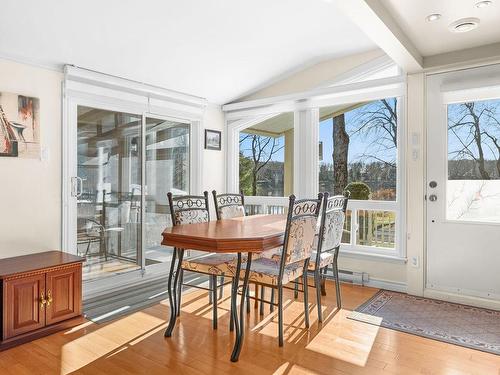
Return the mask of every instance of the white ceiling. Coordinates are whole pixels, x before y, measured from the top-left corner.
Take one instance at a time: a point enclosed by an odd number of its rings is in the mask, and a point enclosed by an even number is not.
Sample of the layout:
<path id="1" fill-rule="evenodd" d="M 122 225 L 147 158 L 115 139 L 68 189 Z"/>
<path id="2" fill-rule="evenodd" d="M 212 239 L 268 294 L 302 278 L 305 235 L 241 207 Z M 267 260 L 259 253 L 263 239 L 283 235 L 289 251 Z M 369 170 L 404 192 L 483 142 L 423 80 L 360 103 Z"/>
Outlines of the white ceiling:
<path id="1" fill-rule="evenodd" d="M 215 103 L 228 102 L 277 77 L 318 61 L 377 48 L 360 30 L 336 9 L 335 0 L 108 0 L 63 1 L 51 0 L 2 0 L 0 12 L 0 56 L 53 66 L 67 63 L 172 89 L 206 98 Z"/>
<path id="2" fill-rule="evenodd" d="M 422 55 L 427 56 L 485 45 L 500 42 L 500 0 L 494 0 L 491 6 L 483 8 L 476 8 L 475 4 L 480 0 L 379 0 L 389 12 Z M 466 33 L 453 33 L 448 30 L 448 25 L 459 18 L 475 17 L 480 19 L 480 24 L 478 28 Z M 442 18 L 434 22 L 427 22 L 425 18 L 432 13 L 442 13 Z"/>

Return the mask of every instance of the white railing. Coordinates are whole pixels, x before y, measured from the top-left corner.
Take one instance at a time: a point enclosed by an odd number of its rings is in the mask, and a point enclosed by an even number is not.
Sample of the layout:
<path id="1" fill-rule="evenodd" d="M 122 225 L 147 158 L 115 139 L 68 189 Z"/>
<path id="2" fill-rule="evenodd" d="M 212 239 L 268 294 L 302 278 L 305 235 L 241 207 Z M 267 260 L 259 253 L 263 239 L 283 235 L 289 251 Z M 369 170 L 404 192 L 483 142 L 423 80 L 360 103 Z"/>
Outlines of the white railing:
<path id="1" fill-rule="evenodd" d="M 347 210 L 347 215 L 344 227 L 344 233 L 342 243 L 342 250 L 350 252 L 376 254 L 381 255 L 397 256 L 399 253 L 397 250 L 397 235 L 399 226 L 397 222 L 398 214 L 398 203 L 393 201 L 355 200 L 349 200 Z M 259 196 L 245 196 L 245 202 L 246 210 L 248 215 L 260 214 L 285 214 L 287 210 L 289 201 L 287 197 Z"/>

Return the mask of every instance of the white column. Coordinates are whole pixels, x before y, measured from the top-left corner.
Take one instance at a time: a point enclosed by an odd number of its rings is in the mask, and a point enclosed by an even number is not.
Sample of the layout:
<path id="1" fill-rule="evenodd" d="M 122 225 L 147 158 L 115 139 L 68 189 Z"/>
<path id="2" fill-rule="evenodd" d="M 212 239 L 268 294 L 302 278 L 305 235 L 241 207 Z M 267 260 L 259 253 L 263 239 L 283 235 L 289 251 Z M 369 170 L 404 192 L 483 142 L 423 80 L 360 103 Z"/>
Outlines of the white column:
<path id="1" fill-rule="evenodd" d="M 425 216 L 424 203 L 425 169 L 424 143 L 425 139 L 425 121 L 424 117 L 425 109 L 424 99 L 425 95 L 425 77 L 423 73 L 408 75 L 407 86 L 407 131 L 406 148 L 407 194 L 406 205 L 403 209 L 402 215 L 406 213 L 407 237 L 401 240 L 406 240 L 407 259 L 407 293 L 423 296 L 424 284 L 425 254 L 425 237 L 424 224 Z"/>
<path id="2" fill-rule="evenodd" d="M 299 198 L 311 198 L 316 196 L 319 190 L 318 173 L 318 168 L 319 158 L 318 154 L 319 120 L 319 109 L 308 109 L 304 110 L 296 111 L 294 115 L 294 178 L 293 176 L 294 194 Z"/>

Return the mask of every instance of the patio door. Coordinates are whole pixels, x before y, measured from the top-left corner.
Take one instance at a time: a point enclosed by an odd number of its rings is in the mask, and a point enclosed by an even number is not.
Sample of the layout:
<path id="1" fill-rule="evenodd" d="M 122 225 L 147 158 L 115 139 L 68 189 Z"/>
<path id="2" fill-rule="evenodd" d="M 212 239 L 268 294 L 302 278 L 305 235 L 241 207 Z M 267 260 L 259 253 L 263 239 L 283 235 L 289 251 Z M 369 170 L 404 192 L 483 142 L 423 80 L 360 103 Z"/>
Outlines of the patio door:
<path id="1" fill-rule="evenodd" d="M 132 271 L 139 271 L 156 267 L 163 272 L 169 268 L 159 264 L 170 261 L 171 253 L 167 248 L 161 246 L 161 232 L 171 224 L 166 193 L 171 191 L 175 194 L 188 194 L 190 190 L 190 153 L 191 123 L 187 121 L 146 113 L 139 113 L 121 108 L 90 103 L 76 100 L 70 103 L 70 125 L 73 141 L 69 146 L 75 148 L 69 153 L 76 156 L 71 164 L 70 186 L 68 201 L 70 215 L 67 230 L 74 253 L 85 257 L 83 272 L 84 281 L 93 282 L 115 276 L 121 276 Z"/>
<path id="2" fill-rule="evenodd" d="M 427 179 L 426 194 L 427 216 L 427 243 L 426 296 L 474 305 L 500 308 L 500 218 L 500 66 L 490 66 L 455 72 L 432 75 L 427 78 Z"/>

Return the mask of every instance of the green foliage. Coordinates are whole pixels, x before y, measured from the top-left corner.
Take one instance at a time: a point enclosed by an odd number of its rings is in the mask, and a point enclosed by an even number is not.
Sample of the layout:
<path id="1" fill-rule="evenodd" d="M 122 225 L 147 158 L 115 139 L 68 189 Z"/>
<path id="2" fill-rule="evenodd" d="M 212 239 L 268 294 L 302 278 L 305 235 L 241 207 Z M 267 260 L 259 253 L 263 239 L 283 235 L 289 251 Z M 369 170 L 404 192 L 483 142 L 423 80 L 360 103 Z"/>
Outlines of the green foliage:
<path id="1" fill-rule="evenodd" d="M 350 192 L 350 199 L 362 200 L 366 200 L 370 199 L 371 190 L 370 189 L 368 185 L 360 181 L 355 181 L 357 182 L 352 182 L 347 185 L 345 189 L 345 190 Z"/>
<path id="2" fill-rule="evenodd" d="M 239 173 L 240 189 L 244 195 L 252 195 L 252 179 L 253 161 L 249 158 L 244 156 L 240 152 L 239 159 Z"/>

